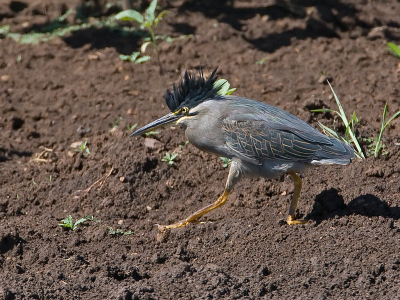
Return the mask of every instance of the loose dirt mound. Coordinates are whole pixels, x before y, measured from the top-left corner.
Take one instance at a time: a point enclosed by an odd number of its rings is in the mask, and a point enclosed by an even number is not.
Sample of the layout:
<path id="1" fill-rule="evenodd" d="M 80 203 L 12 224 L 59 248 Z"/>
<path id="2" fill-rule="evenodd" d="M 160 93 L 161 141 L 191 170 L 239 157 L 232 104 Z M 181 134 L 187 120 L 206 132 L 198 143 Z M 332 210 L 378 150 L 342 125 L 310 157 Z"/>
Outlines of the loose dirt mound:
<path id="1" fill-rule="evenodd" d="M 237 88 L 235 94 L 259 100 L 283 108 L 317 127 L 317 120 L 333 127 L 332 115 L 312 114 L 309 109 L 336 106 L 328 87 L 321 78 L 322 73 L 330 79 L 348 114 L 356 111 L 360 121 L 358 132 L 361 137 L 377 137 L 384 103 L 389 100 L 391 116 L 400 105 L 398 60 L 386 51 L 386 41 L 400 41 L 399 1 L 331 1 L 273 2 L 253 1 L 172 1 L 159 3 L 172 12 L 159 25 L 158 32 L 175 38 L 183 34 L 192 36 L 159 45 L 166 74 L 160 77 L 155 57 L 141 66 L 121 61 L 119 55 L 137 51 L 142 41 L 138 36 L 121 34 L 106 27 L 82 28 L 67 35 L 34 45 L 17 43 L 1 34 L 0 48 L 0 299 L 329 299 L 395 299 L 400 297 L 400 213 L 399 120 L 385 130 L 384 141 L 388 154 L 376 159 L 356 160 L 347 167 L 329 166 L 305 171 L 299 214 L 312 220 L 304 226 L 289 226 L 284 223 L 293 191 L 292 179 L 285 177 L 274 181 L 244 179 L 237 187 L 226 205 L 201 219 L 204 223 L 192 225 L 159 236 L 156 224 L 169 224 L 214 201 L 222 191 L 227 174 L 219 158 L 202 152 L 186 143 L 181 129 L 166 129 L 146 141 L 144 137 L 129 138 L 129 127 L 136 123 L 143 125 L 167 112 L 162 93 L 187 70 L 205 66 L 206 73 L 219 65 L 219 74 Z M 10 31 L 20 33 L 37 30 L 67 11 L 80 5 L 78 1 L 5 1 L 0 4 L 0 25 L 10 25 Z M 95 220 L 83 222 L 75 231 L 64 230 L 57 224 L 69 214 L 75 219 L 89 215 Z M 86 6 L 83 14 L 107 17 L 116 11 Z M 85 139 L 91 154 L 75 152 L 69 145 Z M 179 153 L 174 168 L 161 161 L 166 151 Z M 110 227 L 128 234 L 111 234 Z M 76 22 L 69 16 L 66 25 Z"/>

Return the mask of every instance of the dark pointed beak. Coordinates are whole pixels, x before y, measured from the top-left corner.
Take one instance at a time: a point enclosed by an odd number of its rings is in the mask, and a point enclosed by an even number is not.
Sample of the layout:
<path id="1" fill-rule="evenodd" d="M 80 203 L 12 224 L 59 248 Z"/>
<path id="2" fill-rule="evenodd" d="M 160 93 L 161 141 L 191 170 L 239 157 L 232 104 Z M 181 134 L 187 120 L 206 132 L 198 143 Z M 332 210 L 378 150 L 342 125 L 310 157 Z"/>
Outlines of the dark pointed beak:
<path id="1" fill-rule="evenodd" d="M 176 123 L 182 116 L 181 114 L 176 114 L 170 113 L 160 118 L 141 128 L 137 130 L 129 136 L 136 136 L 154 130 L 158 128 L 162 128 L 175 125 Z"/>

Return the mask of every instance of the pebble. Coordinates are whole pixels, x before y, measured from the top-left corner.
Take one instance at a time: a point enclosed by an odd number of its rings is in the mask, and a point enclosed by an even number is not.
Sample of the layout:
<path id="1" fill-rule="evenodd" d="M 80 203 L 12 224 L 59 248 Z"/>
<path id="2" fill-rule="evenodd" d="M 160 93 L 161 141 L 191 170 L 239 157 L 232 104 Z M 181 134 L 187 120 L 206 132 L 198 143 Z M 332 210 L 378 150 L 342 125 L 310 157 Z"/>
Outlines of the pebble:
<path id="1" fill-rule="evenodd" d="M 146 148 L 155 149 L 159 149 L 163 147 L 164 145 L 163 143 L 153 138 L 145 138 L 144 143 L 144 144 Z"/>
<path id="2" fill-rule="evenodd" d="M 10 76 L 8 75 L 3 75 L 0 77 L 1 81 L 6 82 L 8 82 L 10 78 Z"/>

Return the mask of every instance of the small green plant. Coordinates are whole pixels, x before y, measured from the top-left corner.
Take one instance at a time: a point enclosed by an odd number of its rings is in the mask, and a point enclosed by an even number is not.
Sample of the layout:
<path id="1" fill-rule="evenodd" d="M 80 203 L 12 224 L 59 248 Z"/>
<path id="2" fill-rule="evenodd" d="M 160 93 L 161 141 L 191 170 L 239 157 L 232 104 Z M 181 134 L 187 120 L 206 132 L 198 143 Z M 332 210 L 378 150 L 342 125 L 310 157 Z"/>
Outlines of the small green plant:
<path id="1" fill-rule="evenodd" d="M 229 95 L 233 93 L 236 89 L 237 88 L 233 88 L 229 89 L 230 87 L 230 83 L 225 79 L 219 79 L 214 83 L 214 87 L 221 87 L 218 93 L 220 95 Z"/>
<path id="2" fill-rule="evenodd" d="M 333 89 L 331 85 L 328 80 L 328 82 L 335 99 L 339 109 L 338 111 L 331 109 L 319 109 L 311 110 L 311 112 L 332 112 L 336 114 L 340 117 L 344 124 L 346 128 L 345 133 L 345 138 L 341 137 L 337 131 L 326 126 L 319 122 L 319 124 L 325 133 L 340 140 L 349 144 L 353 143 L 355 147 L 355 155 L 361 159 L 365 159 L 365 157 L 360 146 L 355 134 L 355 126 L 358 122 L 357 116 L 354 111 L 349 122 L 341 104 L 338 97 Z"/>
<path id="3" fill-rule="evenodd" d="M 159 66 L 160 74 L 163 74 L 163 70 L 159 54 L 157 43 L 157 37 L 155 33 L 156 28 L 158 24 L 162 19 L 164 15 L 169 12 L 165 10 L 161 12 L 155 17 L 155 12 L 157 5 L 157 0 L 153 0 L 148 7 L 145 12 L 144 17 L 140 12 L 131 9 L 122 11 L 115 16 L 116 19 L 126 21 L 134 21 L 140 24 L 140 28 L 148 31 L 150 35 L 141 46 L 141 51 L 143 54 L 146 50 L 147 46 L 151 45 L 153 48 L 157 58 Z"/>
<path id="4" fill-rule="evenodd" d="M 69 215 L 69 216 L 62 220 L 61 221 L 58 225 L 68 230 L 74 230 L 76 229 L 78 225 L 86 221 L 93 221 L 94 219 L 94 217 L 92 216 L 88 216 L 80 219 L 75 222 L 74 223 L 71 215 Z"/>
<path id="5" fill-rule="evenodd" d="M 174 161 L 175 159 L 178 155 L 179 154 L 175 153 L 171 155 L 170 155 L 167 151 L 165 155 L 163 159 L 162 157 L 162 161 L 167 162 L 170 166 L 174 165 Z"/>
<path id="6" fill-rule="evenodd" d="M 119 56 L 121 60 L 128 61 L 132 62 L 136 64 L 140 64 L 145 62 L 151 59 L 151 57 L 146 55 L 147 56 L 138 57 L 140 56 L 140 52 L 134 52 L 130 55 L 121 55 Z"/>
<path id="7" fill-rule="evenodd" d="M 260 65 L 264 63 L 265 61 L 269 59 L 268 55 L 267 57 L 265 57 L 257 61 L 256 60 L 256 64 Z"/>
<path id="8" fill-rule="evenodd" d="M 386 102 L 383 113 L 382 123 L 380 133 L 377 139 L 375 148 L 374 155 L 376 158 L 378 156 L 379 152 L 384 146 L 381 140 L 382 140 L 383 133 L 385 129 L 390 123 L 392 121 L 400 115 L 400 111 L 398 111 L 385 123 L 388 106 L 388 103 Z"/>
<path id="9" fill-rule="evenodd" d="M 137 126 L 137 123 L 131 126 L 129 125 L 127 125 L 127 130 L 133 131 Z"/>
<path id="10" fill-rule="evenodd" d="M 223 167 L 226 168 L 231 165 L 232 161 L 231 159 L 224 157 L 220 157 L 220 158 L 223 163 Z"/>
<path id="11" fill-rule="evenodd" d="M 183 149 L 184 146 L 189 144 L 189 141 L 186 141 L 184 145 L 179 145 L 178 147 L 181 149 Z"/>
<path id="12" fill-rule="evenodd" d="M 123 121 L 123 118 L 121 117 L 117 117 L 112 124 L 111 128 L 113 129 L 118 127 L 122 119 Z"/>
<path id="13" fill-rule="evenodd" d="M 87 145 L 87 141 L 83 142 L 82 142 L 80 146 L 76 149 L 74 149 L 76 152 L 81 153 L 85 156 L 89 155 L 90 153 L 89 147 Z"/>
<path id="14" fill-rule="evenodd" d="M 117 229 L 115 230 L 111 227 L 109 227 L 109 234 L 112 235 L 120 235 L 124 236 L 133 234 L 132 233 L 130 230 L 126 231 L 120 230 L 122 229 Z"/>
<path id="15" fill-rule="evenodd" d="M 145 133 L 145 135 L 146 137 L 154 135 L 158 135 L 160 133 L 157 131 L 152 131 Z"/>
<path id="16" fill-rule="evenodd" d="M 389 42 L 387 44 L 388 49 L 391 53 L 392 54 L 397 57 L 400 58 L 400 45 L 397 45 L 393 43 Z"/>

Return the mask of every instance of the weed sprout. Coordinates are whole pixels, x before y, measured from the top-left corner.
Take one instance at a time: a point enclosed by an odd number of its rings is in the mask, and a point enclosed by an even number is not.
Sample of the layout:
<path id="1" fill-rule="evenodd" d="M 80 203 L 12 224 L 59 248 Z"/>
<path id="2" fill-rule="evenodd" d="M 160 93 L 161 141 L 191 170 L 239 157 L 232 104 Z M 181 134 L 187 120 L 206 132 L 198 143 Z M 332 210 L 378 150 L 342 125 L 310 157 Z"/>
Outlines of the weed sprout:
<path id="1" fill-rule="evenodd" d="M 170 152 L 169 154 L 167 151 L 165 155 L 163 159 L 162 157 L 162 161 L 167 162 L 170 166 L 174 165 L 174 161 L 175 159 L 178 155 L 179 154 L 175 153 L 171 155 L 170 156 Z"/>
<path id="2" fill-rule="evenodd" d="M 162 19 L 164 15 L 169 12 L 165 10 L 161 12 L 155 17 L 155 12 L 157 5 L 157 0 L 153 0 L 148 7 L 145 12 L 144 17 L 140 12 L 131 9 L 122 11 L 115 16 L 116 19 L 126 21 L 134 21 L 140 24 L 140 29 L 145 29 L 150 33 L 150 37 L 146 38 L 144 43 L 141 46 L 141 51 L 143 54 L 146 50 L 147 46 L 151 45 L 155 51 L 159 66 L 160 74 L 163 74 L 163 70 L 160 59 L 157 44 L 157 37 L 155 33 L 156 28 L 158 24 Z"/>

